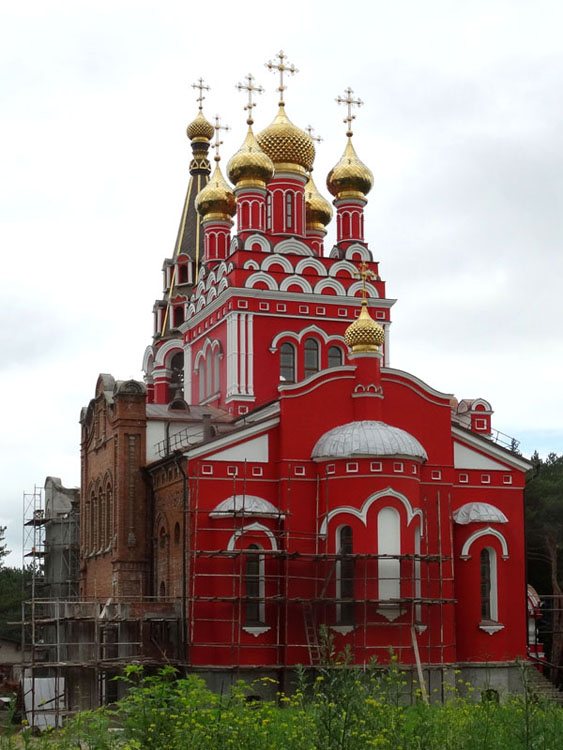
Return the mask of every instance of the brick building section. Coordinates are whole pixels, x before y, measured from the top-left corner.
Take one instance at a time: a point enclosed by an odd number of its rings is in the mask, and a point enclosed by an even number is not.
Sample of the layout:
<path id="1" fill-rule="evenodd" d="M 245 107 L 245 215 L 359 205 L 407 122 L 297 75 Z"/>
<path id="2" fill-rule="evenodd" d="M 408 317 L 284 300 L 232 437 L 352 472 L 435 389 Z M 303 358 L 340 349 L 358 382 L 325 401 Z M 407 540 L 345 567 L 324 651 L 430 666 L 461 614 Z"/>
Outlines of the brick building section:
<path id="1" fill-rule="evenodd" d="M 82 434 L 81 445 L 82 478 L 80 543 L 81 547 L 80 596 L 84 599 L 114 597 L 134 597 L 147 595 L 149 587 L 149 566 L 151 538 L 146 486 L 141 470 L 146 460 L 146 395 L 144 387 L 135 381 L 115 381 L 110 375 L 100 375 L 96 386 L 95 397 L 81 415 Z"/>

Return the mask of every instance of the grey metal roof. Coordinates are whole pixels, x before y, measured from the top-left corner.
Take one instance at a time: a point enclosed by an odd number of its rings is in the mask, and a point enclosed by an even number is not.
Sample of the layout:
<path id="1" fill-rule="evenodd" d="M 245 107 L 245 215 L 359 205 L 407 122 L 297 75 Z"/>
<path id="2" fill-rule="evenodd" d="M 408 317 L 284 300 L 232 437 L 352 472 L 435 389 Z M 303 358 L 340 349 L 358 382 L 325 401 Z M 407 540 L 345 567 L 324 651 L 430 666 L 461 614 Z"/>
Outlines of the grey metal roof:
<path id="1" fill-rule="evenodd" d="M 234 515 L 275 516 L 283 515 L 272 503 L 258 496 L 248 495 L 233 495 L 228 498 L 217 505 L 210 514 L 211 517 L 218 517 Z"/>
<path id="2" fill-rule="evenodd" d="M 484 522 L 507 523 L 508 519 L 502 511 L 495 506 L 488 503 L 476 502 L 471 502 L 465 504 L 453 513 L 453 518 L 456 524 L 464 525 L 475 522 Z"/>
<path id="3" fill-rule="evenodd" d="M 321 436 L 312 451 L 311 458 L 338 458 L 368 456 L 378 457 L 391 456 L 402 456 L 418 458 L 424 460 L 428 458 L 426 451 L 418 440 L 407 432 L 403 430 L 380 421 L 371 421 L 365 420 L 351 422 L 332 429 Z"/>

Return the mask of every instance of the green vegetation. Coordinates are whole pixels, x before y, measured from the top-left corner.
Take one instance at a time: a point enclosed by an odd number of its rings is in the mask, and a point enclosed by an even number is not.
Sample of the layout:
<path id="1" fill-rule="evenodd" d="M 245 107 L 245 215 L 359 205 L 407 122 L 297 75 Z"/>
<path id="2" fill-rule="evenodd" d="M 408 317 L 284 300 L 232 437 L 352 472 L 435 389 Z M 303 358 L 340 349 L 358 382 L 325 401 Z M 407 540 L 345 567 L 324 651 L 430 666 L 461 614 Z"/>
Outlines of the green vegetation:
<path id="1" fill-rule="evenodd" d="M 25 572 L 18 568 L 0 566 L 0 637 L 11 639 L 19 642 L 21 639 L 21 626 L 18 624 L 12 624 L 21 621 L 21 604 L 24 597 L 24 581 L 29 575 Z"/>
<path id="2" fill-rule="evenodd" d="M 80 714 L 62 730 L 35 737 L 25 727 L 18 737 L 0 737 L 0 750 L 31 749 L 150 750 L 358 750 L 374 748 L 393 750 L 560 750 L 563 733 L 563 709 L 540 700 L 530 692 L 499 702 L 495 690 L 484 691 L 480 701 L 463 698 L 454 686 L 445 704 L 427 705 L 422 699 L 411 706 L 404 705 L 402 699 L 407 682 L 394 660 L 386 670 L 372 668 L 365 670 L 348 666 L 344 661 L 334 659 L 320 670 L 312 684 L 308 683 L 304 673 L 300 674 L 298 688 L 291 697 L 278 693 L 276 701 L 261 701 L 250 698 L 274 681 L 264 677 L 249 685 L 239 682 L 227 697 L 211 693 L 196 675 L 177 680 L 174 668 L 166 667 L 157 675 L 145 676 L 141 667 L 130 665 L 124 678 L 130 687 L 128 696 L 114 706 Z M 464 684 L 458 686 L 471 692 L 471 688 Z"/>

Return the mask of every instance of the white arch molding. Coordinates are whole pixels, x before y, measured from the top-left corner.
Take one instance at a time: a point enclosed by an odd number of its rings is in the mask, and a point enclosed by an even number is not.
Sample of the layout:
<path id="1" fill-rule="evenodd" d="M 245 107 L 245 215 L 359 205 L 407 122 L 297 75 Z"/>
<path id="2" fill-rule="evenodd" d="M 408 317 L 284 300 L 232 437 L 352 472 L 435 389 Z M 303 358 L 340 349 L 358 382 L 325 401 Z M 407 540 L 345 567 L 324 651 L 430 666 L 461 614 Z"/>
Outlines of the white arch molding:
<path id="1" fill-rule="evenodd" d="M 202 359 L 205 360 L 210 349 L 212 353 L 218 350 L 222 354 L 222 350 L 221 343 L 216 339 L 211 340 L 208 338 L 206 338 L 204 345 L 196 355 L 194 360 L 193 367 L 195 373 L 198 369 L 199 363 Z"/>
<path id="2" fill-rule="evenodd" d="M 330 336 L 321 328 L 313 324 L 303 329 L 299 332 L 289 331 L 283 331 L 277 334 L 272 340 L 269 350 L 271 353 L 275 353 L 278 347 L 278 343 L 283 339 L 291 339 L 299 343 L 307 336 L 311 334 L 315 334 L 327 344 L 334 342 L 345 345 L 344 337 L 337 335 Z"/>
<path id="3" fill-rule="evenodd" d="M 248 251 L 252 250 L 253 245 L 258 244 L 260 247 L 262 252 L 268 253 L 271 252 L 271 247 L 269 241 L 263 236 L 259 234 L 252 234 L 245 239 L 244 246 L 244 250 Z"/>
<path id="4" fill-rule="evenodd" d="M 294 271 L 298 274 L 302 274 L 309 268 L 314 268 L 318 272 L 319 276 L 327 277 L 327 270 L 321 261 L 317 258 L 307 258 L 305 259 L 299 260 Z"/>
<path id="5" fill-rule="evenodd" d="M 508 545 L 504 536 L 501 532 L 489 526 L 483 529 L 476 531 L 467 538 L 463 545 L 460 556 L 461 560 L 468 560 L 472 557 L 469 553 L 472 545 L 479 538 L 490 535 L 496 538 L 500 542 L 502 551 L 502 559 L 505 560 L 509 559 L 509 554 Z"/>
<path id="6" fill-rule="evenodd" d="M 363 286 L 363 281 L 357 281 L 349 286 L 347 292 L 347 296 L 351 297 L 355 297 L 357 292 L 362 290 Z M 379 298 L 379 294 L 374 286 L 368 282 L 366 282 L 366 289 L 370 298 Z"/>
<path id="7" fill-rule="evenodd" d="M 407 515 L 407 527 L 416 516 L 420 519 L 421 534 L 423 532 L 423 515 L 421 509 L 414 509 L 406 496 L 390 487 L 389 487 L 372 495 L 365 500 L 360 509 L 349 506 L 340 506 L 330 511 L 322 522 L 319 533 L 322 537 L 326 537 L 329 522 L 338 515 L 343 514 L 351 515 L 359 519 L 367 528 L 367 515 L 372 505 L 382 498 L 387 497 L 391 497 L 400 501 L 405 508 Z"/>
<path id="8" fill-rule="evenodd" d="M 169 353 L 175 350 L 179 350 L 184 351 L 184 345 L 182 339 L 170 339 L 158 349 L 154 361 L 154 366 L 165 366 L 166 359 Z"/>
<path id="9" fill-rule="evenodd" d="M 336 294 L 343 297 L 347 296 L 346 290 L 344 286 L 340 281 L 333 278 L 325 278 L 318 281 L 314 288 L 314 294 L 322 293 L 326 289 L 331 289 L 336 292 Z"/>
<path id="10" fill-rule="evenodd" d="M 314 256 L 314 252 L 305 244 L 293 238 L 288 238 L 290 239 L 283 240 L 274 246 L 273 253 L 295 254 L 297 255 Z"/>
<path id="11" fill-rule="evenodd" d="M 271 266 L 275 264 L 279 265 L 283 268 L 286 273 L 293 274 L 293 266 L 290 259 L 282 255 L 277 254 L 273 254 L 265 257 L 261 264 L 261 270 L 265 272 L 269 270 Z"/>
<path id="12" fill-rule="evenodd" d="M 339 271 L 346 271 L 350 274 L 350 278 L 354 278 L 357 272 L 357 268 L 354 264 L 349 261 L 345 260 L 340 260 L 332 265 L 329 270 L 328 275 L 335 278 Z"/>
<path id="13" fill-rule="evenodd" d="M 269 275 L 265 273 L 260 271 L 252 274 L 248 277 L 245 283 L 245 288 L 253 288 L 255 284 L 261 282 L 265 284 L 270 291 L 276 291 L 278 287 L 274 279 Z"/>
<path id="14" fill-rule="evenodd" d="M 234 550 L 237 540 L 247 532 L 260 532 L 265 534 L 269 539 L 272 550 L 277 551 L 278 549 L 274 534 L 270 529 L 261 523 L 255 522 L 256 523 L 249 524 L 235 531 L 230 538 L 227 546 L 227 550 L 230 551 Z"/>
<path id="15" fill-rule="evenodd" d="M 307 280 L 300 276 L 296 275 L 293 275 L 282 280 L 279 287 L 280 291 L 287 291 L 291 285 L 295 285 L 299 286 L 302 291 L 306 293 L 312 293 L 312 289 L 311 285 Z"/>

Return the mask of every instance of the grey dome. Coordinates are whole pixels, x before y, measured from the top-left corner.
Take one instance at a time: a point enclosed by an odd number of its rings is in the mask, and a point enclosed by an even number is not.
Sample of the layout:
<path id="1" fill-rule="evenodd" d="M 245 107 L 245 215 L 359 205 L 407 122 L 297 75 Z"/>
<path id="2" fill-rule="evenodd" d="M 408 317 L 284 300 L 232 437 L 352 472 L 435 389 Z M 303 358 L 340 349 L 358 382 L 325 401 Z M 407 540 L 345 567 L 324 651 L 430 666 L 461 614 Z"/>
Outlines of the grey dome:
<path id="1" fill-rule="evenodd" d="M 463 525 L 476 522 L 484 522 L 505 523 L 509 522 L 506 516 L 499 508 L 488 503 L 478 502 L 470 502 L 462 506 L 452 514 L 455 523 Z"/>
<path id="2" fill-rule="evenodd" d="M 233 495 L 219 503 L 210 514 L 210 517 L 215 518 L 234 515 L 274 516 L 278 517 L 283 515 L 273 504 L 261 497 L 250 495 Z"/>
<path id="3" fill-rule="evenodd" d="M 331 458 L 341 458 L 367 456 L 374 457 L 397 456 L 411 457 L 424 460 L 428 458 L 425 450 L 418 440 L 404 430 L 386 424 L 380 421 L 366 421 L 353 421 L 337 427 L 323 434 L 314 447 L 311 455 L 312 459 Z"/>

